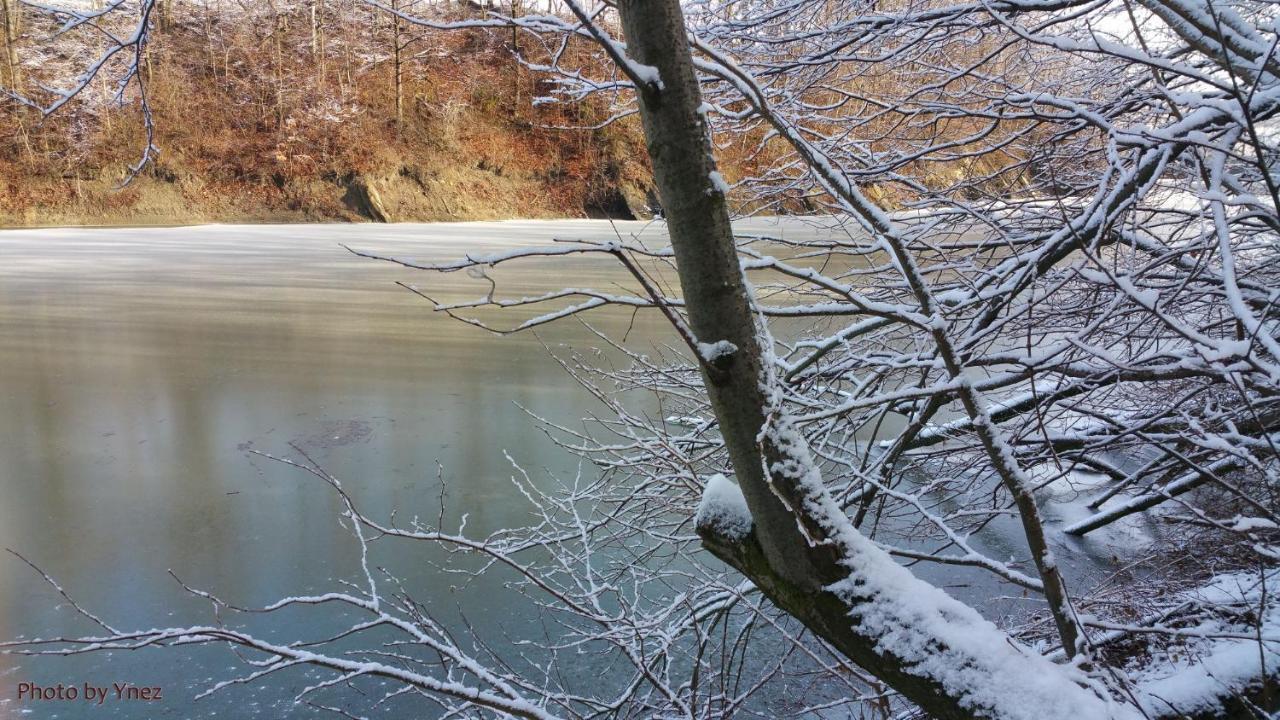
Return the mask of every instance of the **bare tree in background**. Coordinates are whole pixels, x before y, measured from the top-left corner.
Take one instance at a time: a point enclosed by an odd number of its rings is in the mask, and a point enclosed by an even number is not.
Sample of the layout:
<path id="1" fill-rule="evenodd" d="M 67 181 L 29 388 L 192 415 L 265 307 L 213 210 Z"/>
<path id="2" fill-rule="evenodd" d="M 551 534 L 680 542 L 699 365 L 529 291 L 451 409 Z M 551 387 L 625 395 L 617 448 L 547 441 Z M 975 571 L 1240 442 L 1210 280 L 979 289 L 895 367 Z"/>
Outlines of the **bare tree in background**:
<path id="1" fill-rule="evenodd" d="M 127 177 L 132 178 L 150 162 L 158 151 L 154 143 L 154 124 L 147 98 L 144 70 L 147 66 L 147 48 L 156 18 L 157 0 L 113 0 L 106 2 L 41 3 L 30 0 L 4 0 L 6 43 L 9 73 L 6 83 L 0 85 L 0 96 L 43 117 L 51 116 L 77 98 L 91 91 L 97 82 L 116 105 L 136 101 L 142 110 L 145 144 L 136 164 L 129 168 Z M 20 28 L 30 35 L 45 40 L 45 45 L 65 45 L 73 59 L 74 69 L 58 84 L 23 82 L 22 59 L 17 51 Z M 32 42 L 34 49 L 42 49 L 39 42 Z"/>
<path id="2" fill-rule="evenodd" d="M 21 84 L 17 45 L 21 30 L 21 8 L 14 0 L 0 0 L 0 20 L 3 24 L 3 30 L 5 70 L 4 83 L 6 87 L 18 88 Z"/>
<path id="3" fill-rule="evenodd" d="M 615 682 L 573 681 L 528 658 L 522 666 L 499 650 L 469 651 L 368 563 L 360 588 L 271 606 L 343 604 L 368 616 L 342 638 L 388 627 L 404 636 L 407 649 L 388 659 L 377 646 L 353 657 L 212 625 L 126 633 L 104 623 L 98 636 L 9 646 L 16 651 L 67 654 L 155 644 L 229 643 L 262 651 L 246 682 L 301 664 L 333 669 L 335 678 L 301 693 L 310 702 L 346 684 L 390 678 L 400 695 L 430 698 L 448 711 L 528 717 L 721 717 L 760 711 L 783 678 L 816 678 L 811 714 L 838 708 L 950 718 L 1267 717 L 1280 655 L 1280 615 L 1265 590 L 1277 558 L 1280 391 L 1278 127 L 1280 30 L 1267 3 L 1196 0 L 1006 0 L 978 3 L 618 0 L 615 6 L 565 3 L 565 13 L 444 22 L 369 2 L 425 29 L 517 28 L 528 36 L 521 59 L 532 69 L 556 75 L 561 100 L 611 93 L 620 119 L 640 113 L 671 245 L 634 237 L 601 244 L 576 241 L 412 269 L 467 272 L 565 254 L 599 255 L 622 264 L 635 282 L 628 290 L 573 288 L 542 296 L 433 301 L 437 309 L 486 328 L 485 309 L 545 308 L 504 331 L 524 330 L 606 306 L 652 310 L 667 320 L 687 352 L 650 356 L 611 342 L 631 363 L 617 370 L 569 357 L 566 368 L 615 412 L 592 433 L 546 424 L 568 449 L 592 460 L 599 473 L 549 492 L 518 472 L 516 485 L 538 510 L 541 522 L 479 540 L 420 522 L 404 528 L 363 515 L 335 478 L 305 459 L 295 462 L 339 493 L 362 551 L 376 538 L 443 544 L 512 571 L 563 633 L 541 645 L 551 667 L 566 648 L 590 649 L 626 668 Z M 1108 532 L 1130 515 L 1157 508 L 1173 530 L 1150 548 L 1145 591 L 1117 577 L 1072 581 L 1061 562 L 1073 536 Z M 986 578 L 1007 592 L 1042 595 L 1041 613 L 1003 629 L 917 576 L 936 564 Z M 728 199 L 757 211 L 823 209 L 821 240 L 734 235 Z M 756 174 L 729 182 L 716 167 L 715 150 L 734 142 L 756 148 Z M 1026 542 L 1010 557 L 982 551 L 984 534 L 1012 525 Z M 571 42 L 597 45 L 602 62 L 575 68 L 562 63 Z M 634 411 L 622 398 L 639 388 L 659 399 L 661 418 Z M 1174 646 L 1186 658 L 1164 668 L 1155 659 Z M 708 563 L 701 545 L 738 572 Z"/>

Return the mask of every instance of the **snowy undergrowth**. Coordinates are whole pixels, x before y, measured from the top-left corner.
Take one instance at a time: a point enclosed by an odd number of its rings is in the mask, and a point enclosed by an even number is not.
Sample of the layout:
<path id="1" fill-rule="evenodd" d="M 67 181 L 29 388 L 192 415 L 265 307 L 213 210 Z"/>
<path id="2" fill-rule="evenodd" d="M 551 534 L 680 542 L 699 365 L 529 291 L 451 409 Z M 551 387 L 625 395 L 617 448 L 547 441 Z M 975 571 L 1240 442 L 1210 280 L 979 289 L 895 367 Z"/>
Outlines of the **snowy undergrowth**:
<path id="1" fill-rule="evenodd" d="M 1201 622 L 1193 628 L 1179 628 L 1189 637 L 1187 642 L 1157 654 L 1136 673 L 1137 694 L 1146 712 L 1167 715 L 1172 710 L 1180 714 L 1193 714 L 1217 710 L 1221 698 L 1243 694 L 1269 671 L 1274 674 L 1280 660 L 1280 608 L 1267 597 L 1267 586 L 1280 581 L 1280 573 L 1272 572 L 1264 577 L 1255 573 L 1231 573 L 1218 576 L 1204 586 L 1187 591 L 1184 596 L 1191 602 L 1206 606 L 1230 607 L 1257 612 L 1258 621 L 1252 624 L 1225 620 Z"/>

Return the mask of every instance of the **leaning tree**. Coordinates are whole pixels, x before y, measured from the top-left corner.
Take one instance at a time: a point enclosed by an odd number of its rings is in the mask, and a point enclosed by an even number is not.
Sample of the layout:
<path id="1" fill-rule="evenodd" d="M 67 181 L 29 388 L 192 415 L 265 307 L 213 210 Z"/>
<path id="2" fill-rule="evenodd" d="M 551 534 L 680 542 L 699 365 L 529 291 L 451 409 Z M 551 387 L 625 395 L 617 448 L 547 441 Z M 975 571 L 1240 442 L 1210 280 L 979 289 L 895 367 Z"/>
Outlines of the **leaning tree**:
<path id="1" fill-rule="evenodd" d="M 418 521 L 406 526 L 364 515 L 339 481 L 305 457 L 290 460 L 337 491 L 361 550 L 391 539 L 442 544 L 514 573 L 517 585 L 561 629 L 523 666 L 500 648 L 469 649 L 369 562 L 358 588 L 271 605 L 344 605 L 366 616 L 339 639 L 390 629 L 404 637 L 393 657 L 376 645 L 343 653 L 217 625 L 130 632 L 107 625 L 91 637 L 11 644 L 12 651 L 63 654 L 160 644 L 227 643 L 260 651 L 243 683 L 304 664 L 335 672 L 299 696 L 318 704 L 337 688 L 381 678 L 397 683 L 386 697 L 423 696 L 451 711 L 531 717 L 723 717 L 767 708 L 783 682 L 813 681 L 812 714 L 835 709 L 951 718 L 1264 716 L 1273 709 L 1279 618 L 1266 590 L 1277 555 L 1277 444 L 1280 440 L 1279 179 L 1275 172 L 1280 70 L 1273 5 L 1219 0 L 757 1 L 620 0 L 589 6 L 566 0 L 562 13 L 444 21 L 368 1 L 425 31 L 523 31 L 520 61 L 550 78 L 544 103 L 611 95 L 615 122 L 642 122 L 666 230 L 600 242 L 578 240 L 431 265 L 381 257 L 424 272 L 472 271 L 566 255 L 596 255 L 616 261 L 633 281 L 626 289 L 573 287 L 531 298 L 489 290 L 476 299 L 444 299 L 412 286 L 436 309 L 495 332 L 520 331 L 609 307 L 656 313 L 670 326 L 677 347 L 645 352 L 601 334 L 622 364 L 570 354 L 564 368 L 613 411 L 589 431 L 540 421 L 565 449 L 591 460 L 595 474 L 551 489 L 518 471 L 517 484 L 541 521 L 480 539 Z M 1067 560 L 1085 535 L 1111 537 L 1145 511 L 1169 526 L 1134 568 L 1101 579 L 1070 573 Z M 983 579 L 996 590 L 1039 597 L 1033 612 L 999 626 L 923 579 L 940 566 Z M 735 234 L 730 205 L 745 213 L 807 212 L 816 233 Z M 611 658 L 615 682 L 576 681 L 546 669 L 571 649 Z M 994 547 L 985 539 L 999 527 L 1017 531 L 1021 548 Z M 52 112 L 82 85 L 26 103 Z M 486 311 L 542 308 L 501 326 Z M 635 391 L 647 393 L 662 412 L 637 410 Z M 133 43 L 144 48 L 147 1 Z M 98 16 L 66 10 L 68 27 Z M 733 177 L 716 161 L 734 155 Z"/>

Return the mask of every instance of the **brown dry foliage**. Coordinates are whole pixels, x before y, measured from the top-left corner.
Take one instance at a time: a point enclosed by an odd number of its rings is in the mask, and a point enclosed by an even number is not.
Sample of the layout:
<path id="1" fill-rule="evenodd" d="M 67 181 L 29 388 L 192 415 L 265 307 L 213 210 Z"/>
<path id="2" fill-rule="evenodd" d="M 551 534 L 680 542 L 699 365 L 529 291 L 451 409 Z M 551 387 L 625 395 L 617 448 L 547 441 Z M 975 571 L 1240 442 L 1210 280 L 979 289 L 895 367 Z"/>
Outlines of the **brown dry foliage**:
<path id="1" fill-rule="evenodd" d="M 124 192 L 117 188 L 127 167 L 138 159 L 144 135 L 137 103 L 115 108 L 98 98 L 70 106 L 42 122 L 13 103 L 0 106 L 0 223 L 149 222 L 356 219 L 342 199 L 348 183 L 360 176 L 376 183 L 401 220 L 473 219 L 524 216 L 578 216 L 612 201 L 620 186 L 647 187 L 649 170 L 638 123 L 626 120 L 598 130 L 560 129 L 595 123 L 609 116 L 603 97 L 578 104 L 530 106 L 539 80 L 513 61 L 508 32 L 404 30 L 412 39 L 405 50 L 403 126 L 396 122 L 389 18 L 357 6 L 333 5 L 323 19 L 320 51 L 313 53 L 311 20 L 302 12 L 266 22 L 250 22 L 178 4 L 172 22 L 157 30 L 144 71 L 157 129 L 158 160 Z M 29 84 L 40 75 L 36 66 L 27 79 Z"/>

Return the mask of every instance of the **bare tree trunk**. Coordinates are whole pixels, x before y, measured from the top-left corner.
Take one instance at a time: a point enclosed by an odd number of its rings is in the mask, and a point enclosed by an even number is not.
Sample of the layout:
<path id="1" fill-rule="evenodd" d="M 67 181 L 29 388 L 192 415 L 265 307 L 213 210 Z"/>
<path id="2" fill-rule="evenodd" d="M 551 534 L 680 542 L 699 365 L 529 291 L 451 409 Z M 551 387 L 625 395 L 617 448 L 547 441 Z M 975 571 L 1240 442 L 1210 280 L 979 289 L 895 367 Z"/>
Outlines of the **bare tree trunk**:
<path id="1" fill-rule="evenodd" d="M 285 118 L 284 105 L 283 37 L 286 27 L 286 20 L 274 0 L 268 0 L 268 4 L 273 16 L 273 28 L 271 37 L 273 46 L 274 112 L 277 128 L 283 127 Z"/>
<path id="2" fill-rule="evenodd" d="M 518 114 L 521 106 L 520 86 L 519 37 L 519 28 L 513 24 L 512 29 L 512 61 L 514 108 L 514 112 Z M 522 11 L 520 0 L 510 0 L 511 18 L 519 18 Z"/>
<path id="3" fill-rule="evenodd" d="M 766 399 L 760 384 L 763 355 L 733 239 L 726 199 L 710 179 L 716 170 L 704 118 L 696 111 L 702 101 L 687 46 L 679 0 L 631 0 L 618 3 L 632 58 L 658 68 L 665 87 L 660 90 L 647 86 L 639 91 L 646 141 L 676 257 L 683 292 L 693 332 L 701 343 L 730 342 L 739 350 L 704 368 L 708 389 L 740 486 L 745 493 L 766 558 L 788 582 L 815 588 L 837 579 L 824 562 L 817 565 L 796 525 L 795 516 L 768 487 L 756 438 L 764 424 Z"/>
<path id="4" fill-rule="evenodd" d="M 4 79 L 4 84 L 16 90 L 21 83 L 18 57 L 17 52 L 17 41 L 20 30 L 20 6 L 16 0 L 0 0 L 0 12 L 3 16 L 4 59 L 6 72 Z"/>
<path id="5" fill-rule="evenodd" d="M 321 87 L 327 82 L 327 41 L 325 29 L 325 7 L 324 0 L 315 0 L 312 10 L 313 51 L 318 62 L 319 71 L 318 75 Z"/>
<path id="6" fill-rule="evenodd" d="M 4 86 L 21 94 L 23 81 L 20 60 L 18 54 L 18 41 L 21 33 L 22 9 L 17 0 L 0 0 L 0 19 L 3 23 L 3 54 L 4 74 L 0 78 L 0 86 Z M 15 112 L 19 135 L 23 145 L 29 155 L 34 154 L 28 129 L 27 110 L 23 107 L 18 107 Z"/>
<path id="7" fill-rule="evenodd" d="M 203 9 L 204 10 L 202 18 L 203 31 L 206 41 L 206 61 L 211 75 L 216 79 L 217 77 L 217 58 L 214 47 L 213 30 L 213 9 L 206 4 Z"/>
<path id="8" fill-rule="evenodd" d="M 102 111 L 102 120 L 108 135 L 111 134 L 113 125 L 112 120 L 112 108 L 108 107 Z M 101 91 L 104 97 L 110 97 L 110 87 L 107 79 L 104 75 L 101 79 Z"/>
<path id="9" fill-rule="evenodd" d="M 400 7 L 400 0 L 391 0 L 393 44 L 393 79 L 397 136 L 402 131 L 403 123 L 403 62 L 402 53 L 404 48 L 401 41 L 402 33 L 401 19 L 398 14 Z"/>
<path id="10" fill-rule="evenodd" d="M 339 14 L 339 18 L 344 18 L 341 30 L 343 34 L 339 42 L 342 52 L 342 66 L 337 75 L 340 90 L 344 99 L 353 86 L 353 60 L 352 56 L 354 40 L 352 36 L 355 27 L 356 17 L 356 9 L 354 5 L 347 5 Z"/>

